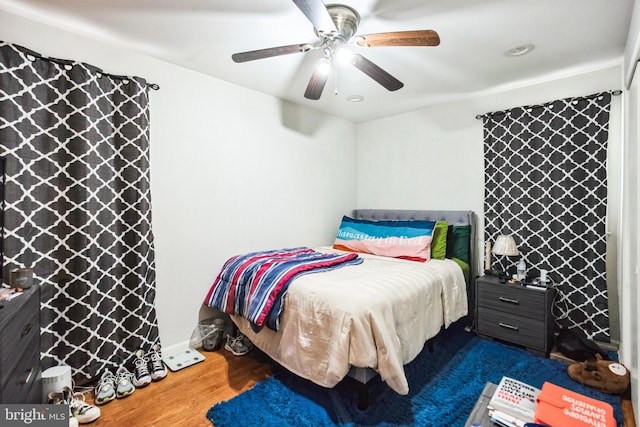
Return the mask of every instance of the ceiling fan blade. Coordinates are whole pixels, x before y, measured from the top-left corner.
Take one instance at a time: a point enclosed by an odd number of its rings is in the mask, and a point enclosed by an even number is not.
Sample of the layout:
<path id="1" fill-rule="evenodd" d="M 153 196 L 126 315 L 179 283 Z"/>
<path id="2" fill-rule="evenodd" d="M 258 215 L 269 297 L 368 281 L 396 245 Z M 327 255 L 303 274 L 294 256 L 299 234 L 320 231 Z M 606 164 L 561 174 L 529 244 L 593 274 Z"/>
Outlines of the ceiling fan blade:
<path id="1" fill-rule="evenodd" d="M 361 55 L 357 54 L 352 56 L 352 65 L 353 65 L 371 78 L 390 91 L 394 91 L 404 87 L 403 83 L 375 64 Z"/>
<path id="2" fill-rule="evenodd" d="M 310 79 L 305 92 L 304 97 L 311 100 L 317 100 L 320 98 L 329 76 L 328 64 L 319 62 L 314 71 Z"/>
<path id="3" fill-rule="evenodd" d="M 294 4 L 300 9 L 317 30 L 326 33 L 333 32 L 337 32 L 336 26 L 325 6 L 322 0 L 293 0 Z"/>
<path id="4" fill-rule="evenodd" d="M 305 52 L 313 48 L 310 44 L 298 44 L 294 45 L 290 45 L 268 48 L 232 54 L 232 58 L 234 62 L 239 63 L 282 55 Z"/>
<path id="5" fill-rule="evenodd" d="M 440 39 L 438 33 L 432 30 L 416 30 L 414 31 L 404 31 L 380 33 L 356 36 L 355 40 L 358 45 L 364 47 L 400 46 L 436 46 L 440 44 Z"/>

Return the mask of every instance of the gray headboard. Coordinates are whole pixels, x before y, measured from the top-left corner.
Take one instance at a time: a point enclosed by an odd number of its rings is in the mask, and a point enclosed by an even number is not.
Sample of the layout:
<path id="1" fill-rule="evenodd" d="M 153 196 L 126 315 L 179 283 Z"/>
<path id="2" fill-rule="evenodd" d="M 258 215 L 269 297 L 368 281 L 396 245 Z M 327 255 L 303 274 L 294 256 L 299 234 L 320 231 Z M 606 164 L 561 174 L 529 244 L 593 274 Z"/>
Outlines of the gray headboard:
<path id="1" fill-rule="evenodd" d="M 478 261 L 476 255 L 477 248 L 476 235 L 476 223 L 474 211 L 443 210 L 401 210 L 379 209 L 356 209 L 353 214 L 356 219 L 375 220 L 417 220 L 446 221 L 451 225 L 470 225 L 470 261 L 469 266 L 470 272 L 469 277 L 472 285 L 474 283 L 476 275 L 478 275 L 477 269 Z"/>

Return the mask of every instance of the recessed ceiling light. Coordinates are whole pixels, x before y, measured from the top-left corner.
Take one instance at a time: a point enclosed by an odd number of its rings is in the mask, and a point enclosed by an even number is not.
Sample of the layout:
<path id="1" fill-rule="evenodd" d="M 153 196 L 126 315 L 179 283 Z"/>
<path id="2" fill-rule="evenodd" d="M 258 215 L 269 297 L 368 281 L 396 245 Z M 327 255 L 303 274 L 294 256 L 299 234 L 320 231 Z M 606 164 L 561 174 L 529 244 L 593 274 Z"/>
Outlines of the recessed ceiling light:
<path id="1" fill-rule="evenodd" d="M 362 102 L 364 99 L 364 97 L 360 95 L 351 95 L 346 97 L 346 100 L 350 102 Z"/>
<path id="2" fill-rule="evenodd" d="M 504 55 L 510 57 L 515 57 L 524 55 L 532 51 L 535 47 L 533 44 L 525 44 L 517 46 L 516 46 L 504 52 Z"/>

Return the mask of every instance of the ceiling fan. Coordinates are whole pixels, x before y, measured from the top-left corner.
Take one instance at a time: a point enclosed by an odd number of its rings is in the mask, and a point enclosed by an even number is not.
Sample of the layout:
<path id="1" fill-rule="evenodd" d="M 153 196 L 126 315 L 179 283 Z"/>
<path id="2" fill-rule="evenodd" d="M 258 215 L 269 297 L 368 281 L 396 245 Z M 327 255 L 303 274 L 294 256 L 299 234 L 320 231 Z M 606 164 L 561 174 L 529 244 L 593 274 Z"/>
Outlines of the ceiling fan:
<path id="1" fill-rule="evenodd" d="M 377 33 L 365 35 L 355 35 L 360 21 L 360 16 L 357 11 L 348 6 L 340 4 L 330 4 L 326 5 L 320 0 L 293 0 L 294 4 L 298 7 L 313 25 L 315 34 L 320 39 L 314 43 L 306 43 L 289 45 L 236 53 L 232 55 L 233 62 L 239 63 L 282 55 L 307 52 L 311 50 L 322 49 L 323 58 L 319 60 L 312 74 L 304 95 L 308 99 L 319 100 L 329 76 L 329 70 L 334 59 L 342 53 L 345 45 L 354 43 L 362 47 L 403 46 L 437 46 L 440 42 L 438 34 L 432 30 L 423 30 Z M 403 83 L 383 69 L 360 54 L 352 54 L 348 57 L 350 63 L 365 74 L 390 91 L 395 91 L 403 87 Z"/>

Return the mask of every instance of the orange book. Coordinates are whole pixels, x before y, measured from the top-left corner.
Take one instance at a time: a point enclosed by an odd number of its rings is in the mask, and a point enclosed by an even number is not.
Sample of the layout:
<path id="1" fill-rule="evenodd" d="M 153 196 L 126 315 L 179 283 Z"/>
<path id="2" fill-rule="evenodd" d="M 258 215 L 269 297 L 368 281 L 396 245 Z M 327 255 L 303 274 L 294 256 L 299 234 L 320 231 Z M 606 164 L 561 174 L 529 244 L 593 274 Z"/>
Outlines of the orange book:
<path id="1" fill-rule="evenodd" d="M 609 404 L 583 395 L 548 382 L 544 382 L 541 393 L 537 396 L 537 405 L 535 413 L 535 421 L 554 427 L 616 427 L 616 422 L 613 413 L 613 407 Z"/>

